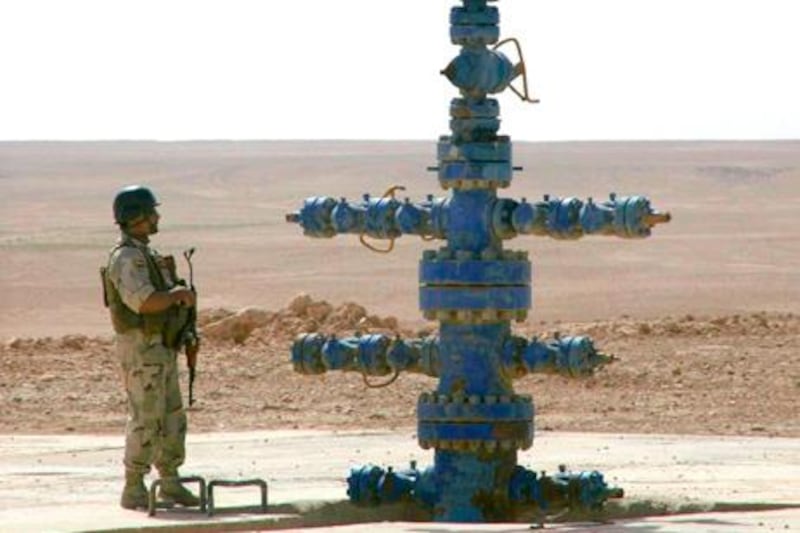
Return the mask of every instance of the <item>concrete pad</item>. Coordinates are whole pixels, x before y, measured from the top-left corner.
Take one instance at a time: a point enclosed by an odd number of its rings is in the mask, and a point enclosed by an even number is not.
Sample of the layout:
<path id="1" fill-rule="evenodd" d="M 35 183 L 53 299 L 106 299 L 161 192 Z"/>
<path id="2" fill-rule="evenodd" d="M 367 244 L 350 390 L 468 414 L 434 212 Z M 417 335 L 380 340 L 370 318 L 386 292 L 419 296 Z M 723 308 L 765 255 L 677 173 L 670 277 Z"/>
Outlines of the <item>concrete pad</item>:
<path id="1" fill-rule="evenodd" d="M 601 524 L 594 522 L 559 524 L 547 524 L 542 531 L 566 532 L 627 533 L 743 533 L 751 531 L 800 531 L 800 514 L 795 510 L 744 513 L 738 512 L 685 514 L 665 517 L 651 517 L 632 520 L 619 520 L 609 524 Z M 532 529 L 526 524 L 455 524 L 425 523 L 423 528 L 420 523 L 400 522 L 388 523 L 387 522 L 320 528 L 313 531 L 337 533 L 367 533 L 378 530 L 389 533 L 442 533 L 465 532 L 530 533 Z M 304 531 L 300 529 L 290 529 L 284 531 Z"/>
<path id="2" fill-rule="evenodd" d="M 432 453 L 418 448 L 413 429 L 391 432 L 270 431 L 234 433 L 190 434 L 187 445 L 187 462 L 181 473 L 212 479 L 264 478 L 269 484 L 269 515 L 253 512 L 261 499 L 257 487 L 221 488 L 214 492 L 218 508 L 235 507 L 210 518 L 197 511 L 159 511 L 152 519 L 146 513 L 122 510 L 117 506 L 122 483 L 123 437 L 103 435 L 40 436 L 0 435 L 0 532 L 85 531 L 156 527 L 197 529 L 202 524 L 258 528 L 299 527 L 297 512 L 325 503 L 346 500 L 346 477 L 352 465 L 368 463 L 404 467 L 413 459 L 423 468 L 432 462 Z M 542 432 L 538 435 L 533 449 L 520 453 L 519 463 L 538 470 L 554 470 L 561 462 L 574 470 L 597 469 L 603 471 L 608 482 L 625 488 L 627 502 L 649 502 L 675 509 L 701 509 L 723 504 L 748 511 L 616 520 L 612 525 L 563 524 L 547 526 L 557 531 L 587 530 L 596 531 L 701 531 L 747 531 L 751 528 L 800 529 L 800 439 L 590 434 Z M 380 511 L 373 510 L 355 519 L 371 523 L 328 528 L 333 531 L 419 531 L 420 523 L 382 522 Z M 425 524 L 426 531 L 525 531 L 528 526 L 517 524 L 478 525 Z M 799 505 L 796 509 L 765 512 L 750 504 Z M 333 519 L 327 524 L 354 522 L 354 517 Z"/>

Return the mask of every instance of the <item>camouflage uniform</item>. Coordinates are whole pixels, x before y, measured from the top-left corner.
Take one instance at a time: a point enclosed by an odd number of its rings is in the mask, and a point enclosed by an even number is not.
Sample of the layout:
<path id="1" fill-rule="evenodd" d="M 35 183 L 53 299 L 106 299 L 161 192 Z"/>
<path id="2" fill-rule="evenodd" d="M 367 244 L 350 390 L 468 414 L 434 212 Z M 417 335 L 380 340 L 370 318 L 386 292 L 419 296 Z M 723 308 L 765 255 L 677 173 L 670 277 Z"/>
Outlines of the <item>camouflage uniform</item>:
<path id="1" fill-rule="evenodd" d="M 162 472 L 175 472 L 185 459 L 185 442 L 187 422 L 179 387 L 176 352 L 165 347 L 160 333 L 146 333 L 144 328 L 133 328 L 116 334 L 116 350 L 121 362 L 124 384 L 128 400 L 128 416 L 124 462 L 127 470 L 145 475 L 153 464 Z M 108 280 L 126 307 L 136 313 L 147 298 L 157 290 L 164 290 L 156 284 L 165 281 L 167 290 L 176 284 L 164 258 L 148 248 L 146 244 L 124 234 L 110 256 L 108 266 Z M 152 280 L 147 258 L 148 253 L 161 272 L 162 280 Z"/>

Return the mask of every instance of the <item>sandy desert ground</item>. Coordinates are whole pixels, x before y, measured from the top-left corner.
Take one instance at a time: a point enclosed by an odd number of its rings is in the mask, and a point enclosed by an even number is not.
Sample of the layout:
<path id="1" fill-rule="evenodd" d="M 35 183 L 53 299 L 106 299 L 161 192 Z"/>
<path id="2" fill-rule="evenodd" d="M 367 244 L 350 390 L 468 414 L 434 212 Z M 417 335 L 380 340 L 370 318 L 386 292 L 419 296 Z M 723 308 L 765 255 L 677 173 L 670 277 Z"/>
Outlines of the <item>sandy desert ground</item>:
<path id="1" fill-rule="evenodd" d="M 294 427 L 391 427 L 413 425 L 416 394 L 435 387 L 431 378 L 404 375 L 389 389 L 366 390 L 359 375 L 298 376 L 292 372 L 288 354 L 292 337 L 303 329 L 396 330 L 412 335 L 436 326 L 422 321 L 417 310 L 416 267 L 421 251 L 436 245 L 404 237 L 389 256 L 372 253 L 350 237 L 311 241 L 283 219 L 309 195 L 360 197 L 363 192 L 379 194 L 392 184 L 403 184 L 412 199 L 442 193 L 426 166 L 436 163 L 433 142 L 199 142 L 9 143 L 0 143 L 0 295 L 0 432 L 122 431 L 125 403 L 118 383 L 107 315 L 101 304 L 98 270 L 116 236 L 110 205 L 115 192 L 124 184 L 141 183 L 154 187 L 161 200 L 162 225 L 153 245 L 170 254 L 195 245 L 195 281 L 201 293 L 201 317 L 208 330 L 190 423 L 195 430 Z M 604 351 L 616 354 L 620 360 L 589 379 L 574 381 L 552 376 L 533 376 L 517 381 L 517 390 L 534 394 L 539 429 L 744 434 L 800 436 L 800 189 L 800 142 L 515 143 L 515 163 L 524 167 L 504 196 L 535 198 L 542 194 L 602 198 L 610 192 L 648 195 L 657 208 L 670 211 L 674 220 L 645 241 L 590 237 L 574 243 L 523 236 L 505 246 L 529 251 L 534 265 L 534 308 L 526 323 L 515 326 L 521 334 L 589 333 Z M 211 325 L 248 307 L 263 311 L 239 316 L 252 330 L 236 339 Z M 292 299 L 303 291 L 317 301 L 314 314 Z"/>

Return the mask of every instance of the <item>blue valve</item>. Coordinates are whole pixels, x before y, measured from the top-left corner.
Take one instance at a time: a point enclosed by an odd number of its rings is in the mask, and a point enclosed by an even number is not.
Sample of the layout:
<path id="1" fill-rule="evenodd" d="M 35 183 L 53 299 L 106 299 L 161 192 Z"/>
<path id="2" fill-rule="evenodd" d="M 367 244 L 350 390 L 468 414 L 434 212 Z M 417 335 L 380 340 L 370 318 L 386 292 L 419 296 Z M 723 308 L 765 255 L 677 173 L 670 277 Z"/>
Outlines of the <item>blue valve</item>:
<path id="1" fill-rule="evenodd" d="M 577 239 L 587 235 L 607 235 L 625 238 L 643 238 L 650 235 L 653 226 L 670 221 L 671 217 L 669 213 L 659 213 L 652 208 L 648 199 L 642 196 L 618 197 L 612 194 L 609 201 L 598 204 L 591 197 L 585 203 L 576 198 L 555 198 L 545 195 L 542 201 L 531 204 L 524 198 L 519 202 L 508 199 L 497 199 L 492 207 L 492 224 L 494 233 L 501 239 L 508 239 L 524 234 L 544 235 L 559 239 Z"/>
<path id="2" fill-rule="evenodd" d="M 484 49 L 464 49 L 442 72 L 453 84 L 461 90 L 462 94 L 477 98 L 481 98 L 488 94 L 495 94 L 504 91 L 520 72 L 503 53 Z"/>
<path id="3" fill-rule="evenodd" d="M 530 505 L 546 512 L 553 512 L 565 509 L 588 511 L 594 511 L 602 508 L 609 499 L 621 498 L 625 495 L 622 489 L 608 485 L 601 473 L 597 471 L 569 472 L 564 465 L 560 465 L 557 473 L 551 476 L 543 472 L 538 474 L 521 466 L 515 466 L 509 485 L 509 491 L 512 501 L 521 505 Z"/>
<path id="4" fill-rule="evenodd" d="M 501 359 L 504 369 L 513 377 L 521 377 L 530 373 L 555 373 L 571 377 L 589 376 L 599 368 L 613 361 L 613 357 L 598 352 L 590 338 L 583 336 L 575 336 L 559 337 L 549 342 L 542 342 L 535 338 L 530 341 L 520 337 L 510 336 L 504 342 Z"/>

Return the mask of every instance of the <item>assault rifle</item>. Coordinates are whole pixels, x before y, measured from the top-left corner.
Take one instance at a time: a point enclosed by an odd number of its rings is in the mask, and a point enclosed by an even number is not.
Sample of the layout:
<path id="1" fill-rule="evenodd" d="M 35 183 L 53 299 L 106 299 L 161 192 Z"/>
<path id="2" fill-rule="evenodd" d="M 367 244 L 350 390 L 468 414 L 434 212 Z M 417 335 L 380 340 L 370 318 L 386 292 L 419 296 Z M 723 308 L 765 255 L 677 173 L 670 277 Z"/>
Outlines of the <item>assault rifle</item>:
<path id="1" fill-rule="evenodd" d="M 195 379 L 199 338 L 196 325 L 197 321 L 197 310 L 196 305 L 188 309 L 188 316 L 185 327 L 181 335 L 182 344 L 185 348 L 186 357 L 189 374 L 189 397 L 188 402 L 190 407 L 194 403 L 193 388 Z M 187 262 L 189 270 L 189 288 L 196 296 L 197 294 L 195 286 L 193 282 L 193 267 L 191 259 L 195 251 L 195 247 L 192 247 L 182 253 Z"/>

